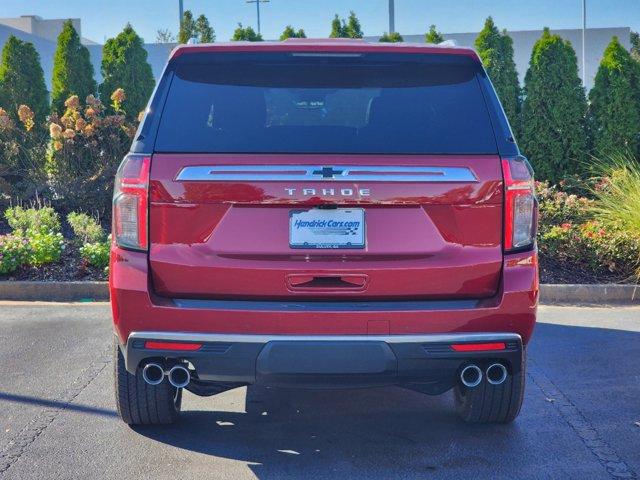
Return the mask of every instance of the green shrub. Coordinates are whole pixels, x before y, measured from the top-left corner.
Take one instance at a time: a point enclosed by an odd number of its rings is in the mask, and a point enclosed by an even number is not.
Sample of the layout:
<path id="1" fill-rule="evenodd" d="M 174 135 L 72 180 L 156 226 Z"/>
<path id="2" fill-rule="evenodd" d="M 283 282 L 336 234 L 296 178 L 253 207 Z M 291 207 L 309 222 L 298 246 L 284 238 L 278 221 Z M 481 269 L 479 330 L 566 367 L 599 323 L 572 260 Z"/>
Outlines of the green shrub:
<path id="1" fill-rule="evenodd" d="M 27 263 L 32 266 L 40 266 L 49 263 L 59 262 L 64 245 L 64 241 L 61 233 L 56 233 L 36 231 L 29 231 L 26 237 L 28 240 L 30 247 Z"/>
<path id="2" fill-rule="evenodd" d="M 137 122 L 128 120 L 123 114 L 107 114 L 105 107 L 101 101 L 91 95 L 86 98 L 86 107 L 82 106 L 78 96 L 72 96 L 65 102 L 66 110 L 62 117 L 52 116 L 49 128 L 51 143 L 46 165 L 50 187 L 55 197 L 54 201 L 66 211 L 81 210 L 90 205 L 101 217 L 108 216 L 110 212 L 113 189 L 113 180 L 117 169 L 124 156 L 128 151 L 137 127 Z M 128 94 L 120 88 L 113 93 L 111 99 L 113 108 L 118 111 L 128 102 Z"/>
<path id="3" fill-rule="evenodd" d="M 640 161 L 628 155 L 618 155 L 601 162 L 599 167 L 604 179 L 593 189 L 593 193 L 596 198 L 594 209 L 595 216 L 602 222 L 613 229 L 622 229 L 640 238 Z"/>
<path id="4" fill-rule="evenodd" d="M 532 51 L 529 67 L 525 75 L 524 100 L 522 105 L 520 145 L 524 154 L 529 157 L 538 177 L 556 183 L 570 173 L 582 173 L 584 167 L 582 163 L 587 149 L 587 139 L 585 127 L 585 116 L 587 105 L 585 94 L 578 73 L 577 57 L 571 44 L 557 35 L 552 35 L 546 27 L 542 36 L 535 44 Z"/>
<path id="5" fill-rule="evenodd" d="M 602 155 L 629 151 L 635 154 L 640 154 L 640 136 L 637 131 L 640 123 L 640 63 L 634 60 L 627 49 L 619 42 L 618 38 L 614 36 L 605 51 L 595 78 L 594 85 L 589 94 L 590 103 L 588 119 L 593 141 L 594 153 Z"/>
<path id="6" fill-rule="evenodd" d="M 52 89 L 51 96 L 52 110 L 61 116 L 64 112 L 66 99 L 72 95 L 77 95 L 81 98 L 85 98 L 89 95 L 97 92 L 97 86 L 94 77 L 94 69 L 90 59 L 90 52 L 81 42 L 80 37 L 75 29 L 71 20 L 64 21 L 62 30 L 57 39 L 57 46 L 54 58 L 54 63 L 52 75 Z"/>
<path id="7" fill-rule="evenodd" d="M 80 254 L 87 263 L 92 266 L 103 269 L 107 267 L 109 263 L 110 247 L 110 236 L 106 241 L 90 243 L 87 243 L 81 247 Z"/>
<path id="8" fill-rule="evenodd" d="M 14 235 L 2 235 L 0 238 L 0 274 L 8 274 L 12 273 L 20 266 L 27 262 L 28 257 L 30 253 L 30 245 L 28 240 Z"/>
<path id="9" fill-rule="evenodd" d="M 124 110 L 128 119 L 133 120 L 137 118 L 140 112 L 144 110 L 148 100 L 152 93 L 155 83 L 151 67 L 147 60 L 148 53 L 144 48 L 143 40 L 139 37 L 130 24 L 127 24 L 123 30 L 114 38 L 108 39 L 103 46 L 101 68 L 103 82 L 99 87 L 100 97 L 106 101 L 111 98 L 117 90 L 124 89 L 127 94 L 127 106 Z M 116 108 L 113 108 L 114 113 L 123 113 Z"/>
<path id="10" fill-rule="evenodd" d="M 495 88 L 508 119 L 514 131 L 517 129 L 519 123 L 520 103 L 521 90 L 514 60 L 513 42 L 507 33 L 499 31 L 492 18 L 488 17 L 485 22 L 484 26 L 475 41 L 475 47 Z"/>
<path id="11" fill-rule="evenodd" d="M 93 243 L 103 241 L 105 237 L 105 233 L 102 227 L 95 218 L 83 213 L 73 212 L 67 215 L 67 221 L 70 225 L 78 241 L 83 244 L 88 243 Z"/>
<path id="12" fill-rule="evenodd" d="M 34 233 L 53 234 L 59 233 L 61 228 L 59 216 L 51 206 L 36 206 L 29 208 L 24 208 L 21 206 L 16 206 L 10 208 L 5 211 L 5 216 L 10 226 L 16 234 L 23 236 L 29 236 Z"/>
<path id="13" fill-rule="evenodd" d="M 562 191 L 556 186 L 551 186 L 546 182 L 536 182 L 536 188 L 539 204 L 539 229 L 541 234 L 545 234 L 550 230 L 561 225 L 566 224 L 574 225 L 583 223 L 592 218 L 593 214 L 591 210 L 593 205 L 593 201 L 584 197 Z"/>

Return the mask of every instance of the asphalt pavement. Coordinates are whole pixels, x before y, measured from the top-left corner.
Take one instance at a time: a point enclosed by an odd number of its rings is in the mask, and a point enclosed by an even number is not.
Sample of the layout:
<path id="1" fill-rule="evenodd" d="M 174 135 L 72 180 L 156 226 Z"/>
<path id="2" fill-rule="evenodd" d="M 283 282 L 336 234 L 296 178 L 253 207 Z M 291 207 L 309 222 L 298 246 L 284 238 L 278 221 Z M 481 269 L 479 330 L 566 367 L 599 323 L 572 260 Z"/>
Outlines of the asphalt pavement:
<path id="1" fill-rule="evenodd" d="M 435 398 L 399 388 L 337 391 L 272 391 L 254 387 L 236 389 L 208 399 L 185 394 L 180 424 L 153 428 L 129 428 L 117 418 L 113 401 L 110 310 L 108 304 L 74 304 L 0 303 L 0 479 L 236 479 L 329 478 L 334 479 L 459 478 L 571 478 L 580 479 L 639 478 L 640 462 L 640 308 L 540 307 L 538 326 L 529 349 L 528 384 L 522 413 L 512 425 L 466 425 L 456 418 L 450 393 Z"/>

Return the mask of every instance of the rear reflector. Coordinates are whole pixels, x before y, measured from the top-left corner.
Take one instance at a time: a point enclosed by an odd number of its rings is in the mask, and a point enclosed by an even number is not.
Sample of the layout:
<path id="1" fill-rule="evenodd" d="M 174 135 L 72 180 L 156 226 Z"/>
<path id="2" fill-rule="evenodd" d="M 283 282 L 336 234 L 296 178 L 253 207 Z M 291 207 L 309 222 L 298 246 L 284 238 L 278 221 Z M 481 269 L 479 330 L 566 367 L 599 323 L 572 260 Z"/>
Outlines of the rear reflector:
<path id="1" fill-rule="evenodd" d="M 198 350 L 202 347 L 202 343 L 185 343 L 173 342 L 151 341 L 145 341 L 145 349 L 162 350 L 189 351 L 194 351 Z"/>
<path id="2" fill-rule="evenodd" d="M 451 347 L 454 351 L 461 352 L 489 351 L 499 350 L 503 350 L 507 347 L 504 342 L 495 342 L 491 343 L 476 343 L 456 344 L 452 344 Z"/>

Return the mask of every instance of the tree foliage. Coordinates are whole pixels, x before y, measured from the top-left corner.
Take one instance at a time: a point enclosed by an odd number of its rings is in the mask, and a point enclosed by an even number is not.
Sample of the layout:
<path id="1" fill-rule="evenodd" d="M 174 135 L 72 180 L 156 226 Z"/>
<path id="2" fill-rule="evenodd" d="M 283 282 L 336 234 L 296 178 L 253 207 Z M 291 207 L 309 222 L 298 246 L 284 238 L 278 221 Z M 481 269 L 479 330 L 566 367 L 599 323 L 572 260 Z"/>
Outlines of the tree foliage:
<path id="1" fill-rule="evenodd" d="M 351 11 L 347 20 L 341 18 L 336 14 L 332 20 L 330 38 L 349 38 L 358 39 L 363 38 L 363 34 L 360 23 L 354 11 Z"/>
<path id="2" fill-rule="evenodd" d="M 390 33 L 384 32 L 384 34 L 380 37 L 379 42 L 391 43 L 402 42 L 404 41 L 402 36 L 397 32 L 394 32 Z"/>
<path id="3" fill-rule="evenodd" d="M 251 41 L 249 42 L 263 41 L 261 34 L 256 33 L 253 28 L 249 26 L 243 27 L 241 23 L 238 23 L 238 27 L 234 31 L 231 41 Z"/>
<path id="4" fill-rule="evenodd" d="M 175 38 L 169 29 L 159 29 L 157 30 L 156 39 L 156 43 L 173 43 L 177 40 Z"/>
<path id="5" fill-rule="evenodd" d="M 640 64 L 632 59 L 631 55 L 620 43 L 617 37 L 613 37 L 605 51 L 595 78 L 594 86 L 589 95 L 590 102 L 588 119 L 593 142 L 594 151 L 596 155 L 611 155 L 628 151 L 634 154 L 640 154 Z"/>
<path id="6" fill-rule="evenodd" d="M 631 54 L 634 59 L 640 62 L 640 33 L 636 32 L 631 32 Z"/>
<path id="7" fill-rule="evenodd" d="M 197 36 L 196 31 L 196 24 L 192 13 L 189 9 L 183 12 L 183 16 L 180 23 L 180 27 L 178 35 L 178 42 L 182 44 L 186 44 L 192 38 Z"/>
<path id="8" fill-rule="evenodd" d="M 437 44 L 442 42 L 445 40 L 442 34 L 438 30 L 437 32 L 436 26 L 432 24 L 431 26 L 430 24 L 429 30 L 425 35 L 425 42 L 428 43 L 433 44 Z"/>
<path id="9" fill-rule="evenodd" d="M 552 35 L 546 27 L 542 36 L 534 45 L 528 70 L 525 77 L 524 98 L 522 109 L 522 142 L 523 152 L 530 158 L 538 176 L 555 183 L 570 174 L 579 173 L 583 167 L 582 163 L 587 145 L 585 127 L 586 99 L 578 74 L 577 57 L 570 43 L 557 35 Z"/>
<path id="10" fill-rule="evenodd" d="M 96 93 L 96 83 L 93 77 L 94 71 L 88 49 L 80 43 L 80 38 L 71 21 L 67 20 L 64 24 L 61 32 L 58 37 L 53 69 L 51 98 L 53 111 L 61 115 L 64 111 L 64 103 L 69 96 L 76 95 L 83 100 L 89 95 Z"/>
<path id="11" fill-rule="evenodd" d="M 282 41 L 287 39 L 290 38 L 306 38 L 306 35 L 303 29 L 300 29 L 296 31 L 291 25 L 287 25 L 284 30 L 279 39 Z"/>
<path id="12" fill-rule="evenodd" d="M 101 68 L 104 81 L 99 87 L 100 97 L 105 103 L 109 102 L 113 94 L 119 87 L 126 91 L 127 99 L 126 114 L 128 118 L 136 118 L 145 107 L 154 87 L 155 83 L 151 67 L 147 60 L 147 53 L 143 46 L 143 41 L 136 33 L 129 23 L 115 38 L 108 39 L 104 46 Z"/>
<path id="13" fill-rule="evenodd" d="M 40 62 L 40 57 L 32 43 L 22 41 L 11 34 L 3 47 L 0 65 L 0 106 L 4 107 L 9 114 L 14 120 L 18 120 L 18 108 L 22 105 L 28 105 L 35 114 L 35 124 L 42 124 L 49 110 L 47 89 L 45 84 L 43 71 Z"/>
<path id="14" fill-rule="evenodd" d="M 215 42 L 215 33 L 209 22 L 207 18 L 203 13 L 197 19 L 195 23 L 195 29 L 200 43 L 211 43 Z"/>
<path id="15" fill-rule="evenodd" d="M 495 88 L 507 116 L 512 126 L 517 129 L 520 106 L 520 89 L 517 71 L 513 57 L 514 53 L 512 39 L 504 32 L 500 33 L 492 18 L 488 17 L 485 22 L 484 26 L 475 41 L 475 47 Z"/>
<path id="16" fill-rule="evenodd" d="M 196 38 L 201 43 L 211 43 L 215 41 L 215 33 L 209 22 L 208 18 L 203 13 L 194 20 L 193 14 L 190 10 L 186 10 L 183 15 L 178 36 L 178 42 L 184 44 L 188 43 L 191 38 Z"/>

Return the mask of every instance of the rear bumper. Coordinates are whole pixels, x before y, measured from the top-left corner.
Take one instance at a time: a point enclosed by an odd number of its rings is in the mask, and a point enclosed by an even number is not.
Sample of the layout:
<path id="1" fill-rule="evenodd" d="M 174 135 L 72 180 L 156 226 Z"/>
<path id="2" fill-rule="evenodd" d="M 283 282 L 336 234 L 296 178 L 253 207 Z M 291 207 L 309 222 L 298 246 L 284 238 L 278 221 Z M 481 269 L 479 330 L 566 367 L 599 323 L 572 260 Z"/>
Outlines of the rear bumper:
<path id="1" fill-rule="evenodd" d="M 457 380 L 457 375 L 462 365 L 472 362 L 483 368 L 498 361 L 506 365 L 511 374 L 518 373 L 522 362 L 523 349 L 521 337 L 516 334 L 493 333 L 408 335 L 319 336 L 249 335 L 161 332 L 133 332 L 122 347 L 128 372 L 135 373 L 140 364 L 152 360 L 167 361 L 184 360 L 193 364 L 199 381 L 253 384 L 284 387 L 322 388 L 378 386 L 396 384 L 413 386 L 426 393 L 439 394 L 451 388 Z M 146 341 L 165 342 L 191 342 L 203 345 L 196 351 L 182 351 L 150 349 L 145 347 Z M 463 352 L 453 350 L 451 344 L 492 343 L 503 343 L 505 347 L 497 350 Z"/>
<path id="2" fill-rule="evenodd" d="M 113 247 L 111 252 L 110 289 L 114 328 L 121 344 L 126 344 L 131 332 L 185 332 L 195 334 L 329 336 L 418 335 L 461 333 L 513 333 L 519 335 L 524 345 L 528 343 L 535 325 L 538 296 L 538 272 L 536 251 L 505 255 L 500 285 L 495 296 L 482 299 L 448 300 L 340 301 L 301 301 L 297 299 L 285 301 L 205 300 L 173 299 L 156 295 L 150 281 L 147 253 L 133 252 Z"/>

